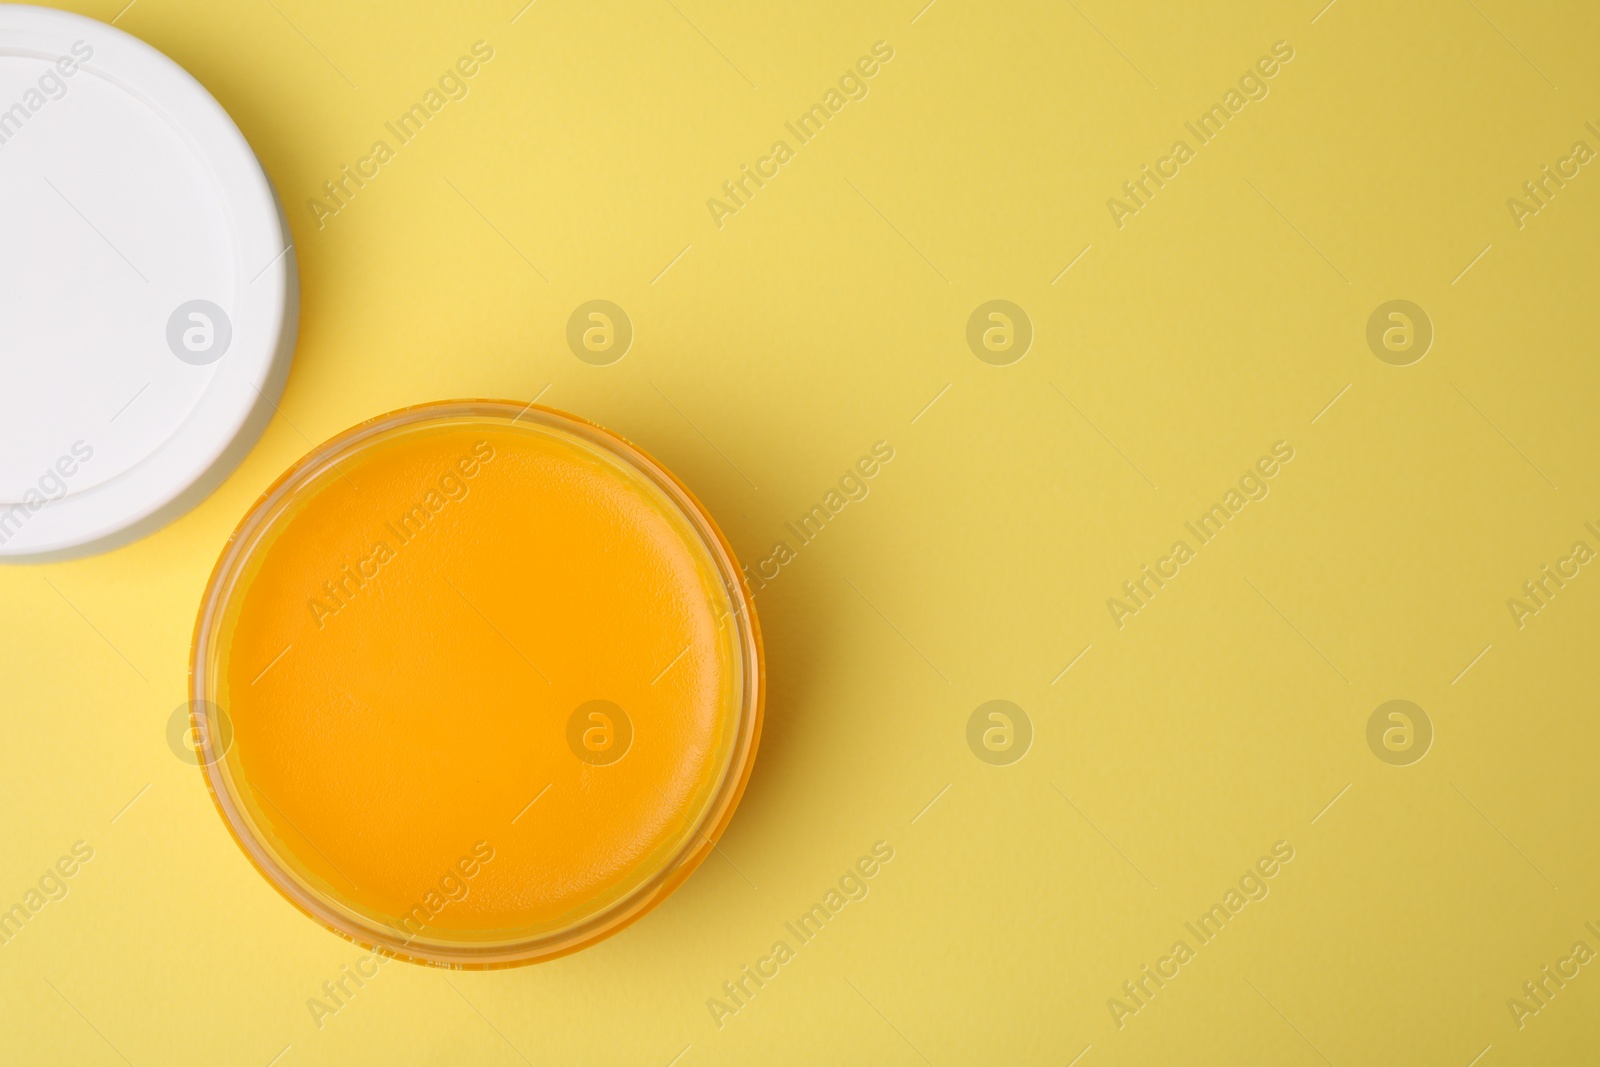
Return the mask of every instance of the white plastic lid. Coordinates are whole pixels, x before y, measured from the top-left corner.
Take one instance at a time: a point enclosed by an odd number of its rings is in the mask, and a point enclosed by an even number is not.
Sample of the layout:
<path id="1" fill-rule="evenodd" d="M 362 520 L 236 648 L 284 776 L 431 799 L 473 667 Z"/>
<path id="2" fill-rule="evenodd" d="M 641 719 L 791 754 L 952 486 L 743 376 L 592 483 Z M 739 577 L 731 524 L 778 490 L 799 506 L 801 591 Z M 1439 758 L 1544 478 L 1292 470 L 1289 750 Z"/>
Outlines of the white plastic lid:
<path id="1" fill-rule="evenodd" d="M 114 27 L 66 12 L 0 4 L 0 562 L 60 558 L 100 551 L 142 536 L 192 507 L 231 472 L 265 427 L 288 376 L 298 319 L 297 278 L 289 231 L 267 177 L 237 127 L 201 84 L 161 53 Z"/>

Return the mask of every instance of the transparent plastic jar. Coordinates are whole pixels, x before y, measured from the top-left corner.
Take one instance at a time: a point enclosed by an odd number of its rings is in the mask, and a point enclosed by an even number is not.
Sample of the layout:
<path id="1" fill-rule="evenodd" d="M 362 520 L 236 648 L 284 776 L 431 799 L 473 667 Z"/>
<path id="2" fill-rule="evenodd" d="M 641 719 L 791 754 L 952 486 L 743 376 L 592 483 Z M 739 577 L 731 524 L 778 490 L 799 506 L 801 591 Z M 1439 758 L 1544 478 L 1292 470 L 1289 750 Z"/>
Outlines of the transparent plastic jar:
<path id="1" fill-rule="evenodd" d="M 507 967 L 558 957 L 599 941 L 641 918 L 694 872 L 727 827 L 749 777 L 761 729 L 764 674 L 759 628 L 735 555 L 704 508 L 667 470 L 625 439 L 571 415 L 510 401 L 468 400 L 417 405 L 360 424 L 314 450 L 281 476 L 254 505 L 229 540 L 208 583 L 194 633 L 190 693 L 196 753 L 218 810 L 250 862 L 293 904 L 331 931 L 397 958 L 459 968 Z M 416 473 L 427 492 L 400 522 L 355 537 L 389 546 L 337 569 L 341 508 L 364 517 L 408 480 L 410 458 L 470 438 L 499 459 Z M 483 662 L 457 680 L 462 695 L 420 720 L 410 690 L 441 686 L 428 657 L 470 632 Z M 660 651 L 603 656 L 592 649 L 633 624 L 658 645 L 681 609 L 691 641 L 671 664 Z M 605 572 L 631 560 L 641 528 L 667 547 L 661 573 L 680 581 L 662 594 L 660 576 Z M 585 666 L 553 680 L 535 665 L 546 646 Z M 592 589 L 599 605 L 547 603 L 548 587 Z M 568 483 L 581 487 L 571 504 L 523 514 L 516 508 L 559 497 Z M 566 543 L 583 562 L 570 566 L 535 550 Z M 626 748 L 616 757 L 584 747 L 611 743 L 626 725 Z M 596 501 L 640 508 L 617 522 Z M 633 694 L 631 714 L 607 699 L 617 689 Z M 401 608 L 429 604 L 414 622 Z M 534 798 L 517 813 L 507 798 Z M 669 671 L 688 675 L 660 688 Z M 419 880 L 431 861 L 441 875 Z"/>

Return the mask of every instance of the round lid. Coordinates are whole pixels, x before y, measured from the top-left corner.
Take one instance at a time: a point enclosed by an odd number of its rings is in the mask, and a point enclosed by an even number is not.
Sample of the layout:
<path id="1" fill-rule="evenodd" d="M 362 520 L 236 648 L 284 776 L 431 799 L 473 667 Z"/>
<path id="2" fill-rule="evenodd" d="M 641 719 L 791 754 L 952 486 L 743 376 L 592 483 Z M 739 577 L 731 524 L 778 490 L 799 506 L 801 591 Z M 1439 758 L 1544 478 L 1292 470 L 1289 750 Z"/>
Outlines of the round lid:
<path id="1" fill-rule="evenodd" d="M 238 128 L 202 85 L 164 55 L 118 29 L 77 15 L 28 6 L 0 6 L 0 295 L 0 562 L 84 555 L 133 540 L 186 511 L 226 477 L 257 438 L 277 405 L 292 355 L 297 316 L 297 280 L 289 232 L 269 182 Z"/>

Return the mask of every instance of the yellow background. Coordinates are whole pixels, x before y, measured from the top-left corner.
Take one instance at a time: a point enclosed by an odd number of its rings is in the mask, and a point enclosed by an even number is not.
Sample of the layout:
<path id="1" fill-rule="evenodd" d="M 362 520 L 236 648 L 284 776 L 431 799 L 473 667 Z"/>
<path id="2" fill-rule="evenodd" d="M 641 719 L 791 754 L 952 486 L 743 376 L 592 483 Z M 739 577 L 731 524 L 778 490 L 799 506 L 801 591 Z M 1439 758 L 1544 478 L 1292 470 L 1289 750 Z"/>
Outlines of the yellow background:
<path id="1" fill-rule="evenodd" d="M 279 190 L 295 234 L 304 297 L 299 349 L 278 418 L 223 489 L 168 529 L 96 559 L 0 570 L 4 743 L 0 745 L 0 906 L 10 906 L 79 838 L 96 856 L 0 955 L 7 1063 L 452 1064 L 1042 1063 L 1555 1064 L 1600 1057 L 1600 966 L 1591 964 L 1520 1030 L 1505 1003 L 1600 921 L 1595 706 L 1600 579 L 1591 565 L 1519 631 L 1505 603 L 1597 521 L 1594 328 L 1600 177 L 1590 165 L 1519 231 L 1505 203 L 1600 121 L 1600 14 L 1591 5 L 1459 0 L 1188 4 L 737 4 L 708 0 L 317 4 L 308 0 L 99 0 L 73 6 L 148 40 L 195 74 L 237 120 Z M 195 606 L 224 539 L 261 490 L 314 442 L 393 407 L 458 396 L 534 398 L 614 428 L 661 458 L 705 501 L 746 563 L 757 561 L 875 440 L 891 442 L 896 458 L 758 598 L 770 669 L 766 731 L 748 795 L 716 855 L 664 906 L 614 939 L 559 962 L 498 973 L 453 973 L 393 963 L 318 1030 L 305 1003 L 361 953 L 291 909 L 248 865 L 164 729 L 182 700 Z M 1105 604 L 1278 439 L 1295 460 L 1123 630 Z M 896 858 L 747 1008 L 716 1027 L 706 1004 L 879 839 Z M 869 88 L 719 230 L 705 204 L 880 39 L 896 50 Z M 1120 230 L 1105 204 L 1280 39 L 1296 54 L 1231 124 Z M 495 59 L 321 230 L 305 204 L 481 38 Z M 1106 1004 L 1280 839 L 1296 859 L 1121 1030 Z M 1424 307 L 1437 333 L 1427 357 L 1406 368 L 1379 362 L 1364 340 L 1368 315 L 1394 297 Z M 614 366 L 580 363 L 563 340 L 568 314 L 593 297 L 625 307 L 637 338 Z M 1366 746 L 1367 716 L 1394 697 L 1425 708 L 1437 736 L 1421 763 L 1390 767 Z M 966 347 L 967 316 L 993 297 L 1024 307 L 1037 334 L 1021 362 L 991 367 Z M 1025 708 L 1036 736 L 1020 763 L 990 767 L 966 747 L 967 717 L 991 698 Z"/>

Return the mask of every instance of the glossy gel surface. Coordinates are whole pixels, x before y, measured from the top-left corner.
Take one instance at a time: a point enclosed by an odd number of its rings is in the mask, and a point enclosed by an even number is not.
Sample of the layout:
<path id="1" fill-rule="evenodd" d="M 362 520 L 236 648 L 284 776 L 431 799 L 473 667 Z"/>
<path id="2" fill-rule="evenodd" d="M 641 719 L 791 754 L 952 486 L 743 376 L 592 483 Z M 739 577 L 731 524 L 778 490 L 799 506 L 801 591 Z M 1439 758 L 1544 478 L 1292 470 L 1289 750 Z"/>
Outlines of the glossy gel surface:
<path id="1" fill-rule="evenodd" d="M 367 926 L 394 931 L 396 953 L 434 959 L 427 946 L 456 944 L 500 958 L 532 943 L 569 951 L 572 933 L 627 911 L 656 882 L 661 896 L 686 875 L 730 812 L 754 741 L 745 712 L 751 683 L 741 606 L 730 600 L 724 545 L 712 543 L 662 482 L 606 445 L 602 430 L 574 435 L 542 411 L 516 418 L 422 418 L 306 461 L 315 472 L 246 536 L 255 538 L 218 606 L 209 699 L 215 706 L 212 743 L 229 749 L 207 772 L 239 808 L 231 823 L 330 911 L 317 917 L 362 941 Z"/>

